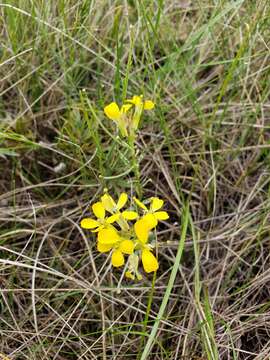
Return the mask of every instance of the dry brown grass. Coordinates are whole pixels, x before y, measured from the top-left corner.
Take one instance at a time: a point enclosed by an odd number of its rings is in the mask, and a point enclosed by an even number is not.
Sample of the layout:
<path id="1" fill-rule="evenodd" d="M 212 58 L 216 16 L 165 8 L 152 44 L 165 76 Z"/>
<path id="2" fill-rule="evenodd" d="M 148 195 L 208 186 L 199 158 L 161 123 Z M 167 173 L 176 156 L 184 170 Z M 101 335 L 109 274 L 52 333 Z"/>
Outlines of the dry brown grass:
<path id="1" fill-rule="evenodd" d="M 0 53 L 0 169 L 0 309 L 0 351 L 11 359 L 58 359 L 141 359 L 147 341 L 153 341 L 147 358 L 151 360 L 168 359 L 252 359 L 261 360 L 270 359 L 269 268 L 269 147 L 270 114 L 269 93 L 269 31 L 270 9 L 268 1 L 153 1 L 94 1 L 30 1 L 14 0 L 0 5 L 1 48 Z M 103 117 L 102 108 L 114 96 L 119 100 L 125 86 L 125 76 L 128 81 L 128 95 L 143 92 L 157 103 L 155 113 L 146 117 L 137 139 L 137 152 L 140 160 L 141 182 L 146 197 L 156 194 L 165 199 L 171 222 L 163 223 L 158 233 L 160 268 L 155 279 L 146 275 L 141 282 L 133 283 L 121 279 L 121 272 L 112 269 L 106 255 L 97 253 L 93 237 L 79 227 L 80 220 L 106 185 L 115 196 L 120 191 L 134 192 L 133 174 L 125 148 L 119 139 L 115 142 L 114 127 Z M 159 312 L 174 264 L 182 228 L 181 217 L 187 204 L 193 221 L 189 222 L 184 250 L 166 308 L 154 339 L 150 334 Z M 89 102 L 87 106 L 79 94 L 83 88 Z M 91 122 L 90 129 L 84 116 L 85 108 Z M 127 66 L 129 51 L 132 55 L 131 68 Z M 134 48 L 129 48 L 134 35 Z"/>

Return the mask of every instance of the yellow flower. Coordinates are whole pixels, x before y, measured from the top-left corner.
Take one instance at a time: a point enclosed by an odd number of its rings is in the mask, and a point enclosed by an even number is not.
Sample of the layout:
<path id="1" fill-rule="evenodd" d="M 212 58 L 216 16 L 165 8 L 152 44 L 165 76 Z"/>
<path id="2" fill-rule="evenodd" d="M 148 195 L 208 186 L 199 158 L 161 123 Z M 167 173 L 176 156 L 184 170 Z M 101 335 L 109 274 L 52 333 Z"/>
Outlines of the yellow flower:
<path id="1" fill-rule="evenodd" d="M 125 239 L 121 237 L 117 231 L 113 228 L 104 228 L 99 231 L 98 236 L 97 248 L 99 252 L 104 253 L 113 250 L 112 255 L 111 262 L 114 267 L 121 267 L 124 263 L 124 253 L 129 255 L 133 253 L 135 247 L 134 242 L 129 239 Z"/>
<path id="2" fill-rule="evenodd" d="M 133 106 L 131 104 L 127 104 L 123 105 L 120 109 L 119 106 L 114 102 L 112 102 L 104 108 L 104 111 L 107 117 L 115 122 L 119 128 L 120 131 L 122 136 L 128 136 L 128 130 L 127 132 L 128 123 L 127 114 L 128 110 Z"/>
<path id="3" fill-rule="evenodd" d="M 91 218 L 86 218 L 82 219 L 81 223 L 81 227 L 85 229 L 89 229 L 93 231 L 91 232 L 96 232 L 101 230 L 102 229 L 113 225 L 110 225 L 117 220 L 119 216 L 118 214 L 115 214 L 107 218 L 105 216 L 105 209 L 102 203 L 103 202 L 98 202 L 92 205 L 92 209 L 94 214 L 97 218 L 96 220 Z"/>
<path id="4" fill-rule="evenodd" d="M 166 220 L 170 217 L 166 211 L 157 211 L 163 207 L 164 202 L 163 200 L 156 197 L 152 197 L 151 200 L 150 207 L 149 209 L 140 201 L 135 197 L 133 197 L 134 200 L 137 205 L 145 211 L 145 214 L 142 219 L 143 219 L 147 222 L 148 222 L 150 228 L 154 228 L 157 224 L 159 219 L 160 220 Z"/>
<path id="5" fill-rule="evenodd" d="M 136 95 L 131 99 L 127 99 L 126 102 L 130 103 L 138 107 L 142 106 L 144 110 L 152 110 L 154 108 L 155 104 L 150 100 L 143 101 L 143 95 L 138 96 Z"/>
<path id="6" fill-rule="evenodd" d="M 125 206 L 125 205 L 128 199 L 128 195 L 125 193 L 121 193 L 117 203 L 114 200 L 108 193 L 106 193 L 101 197 L 101 201 L 105 209 L 112 214 L 114 214 L 118 216 L 116 220 L 120 227 L 124 230 L 128 230 L 129 226 L 126 220 L 135 220 L 138 216 L 137 212 L 133 211 L 126 210 L 122 212 L 119 211 Z"/>
<path id="7" fill-rule="evenodd" d="M 159 267 L 159 263 L 153 252 L 154 245 L 149 240 L 150 231 L 155 228 L 159 220 L 166 220 L 170 216 L 164 211 L 160 211 L 165 201 L 157 197 L 153 197 L 146 202 L 151 204 L 147 206 L 136 198 L 134 200 L 138 207 L 144 210 L 142 217 L 138 219 L 138 212 L 130 210 L 122 210 L 126 205 L 128 200 L 128 196 L 125 192 L 121 193 L 117 201 L 112 198 L 106 189 L 100 200 L 92 205 L 92 210 L 96 218 L 84 218 L 81 222 L 81 227 L 97 233 L 97 250 L 101 253 L 111 253 L 111 263 L 113 267 L 122 267 L 125 263 L 125 256 L 128 255 L 126 277 L 134 280 L 136 279 L 141 280 L 142 276 L 138 271 L 140 259 L 142 262 L 142 266 L 146 273 L 156 272 Z M 137 221 L 131 225 L 130 220 Z M 109 216 L 105 215 L 109 212 Z"/>
<path id="8" fill-rule="evenodd" d="M 134 135 L 134 131 L 137 130 L 139 123 L 143 110 L 150 110 L 154 108 L 155 104 L 150 100 L 143 100 L 143 95 L 139 96 L 135 95 L 130 99 L 125 100 L 126 103 L 119 108 L 119 107 L 115 101 L 104 107 L 104 112 L 108 118 L 114 121 L 117 125 L 120 131 L 122 136 L 126 137 L 131 134 Z M 133 111 L 128 111 L 133 107 Z"/>
<path id="9" fill-rule="evenodd" d="M 136 94 L 132 99 L 128 99 L 125 101 L 133 105 L 134 105 L 134 113 L 132 119 L 132 126 L 135 131 L 138 128 L 140 120 L 143 110 L 151 110 L 154 108 L 155 104 L 150 100 L 143 101 L 143 95 L 137 96 Z"/>

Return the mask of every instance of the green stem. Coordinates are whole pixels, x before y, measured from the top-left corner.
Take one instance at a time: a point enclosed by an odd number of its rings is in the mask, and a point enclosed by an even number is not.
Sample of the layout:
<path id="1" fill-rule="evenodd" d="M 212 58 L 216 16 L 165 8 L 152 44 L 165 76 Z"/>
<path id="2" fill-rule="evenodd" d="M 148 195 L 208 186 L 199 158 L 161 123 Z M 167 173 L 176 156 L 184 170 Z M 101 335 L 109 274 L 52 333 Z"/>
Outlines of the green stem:
<path id="1" fill-rule="evenodd" d="M 138 360 L 141 358 L 141 351 L 145 344 L 145 339 L 147 328 L 149 316 L 151 310 L 153 299 L 155 287 L 156 277 L 156 272 L 154 272 L 152 281 L 152 285 L 151 287 L 149 296 L 147 306 L 145 317 L 143 322 L 143 326 L 142 335 L 140 343 L 139 348 L 137 359 Z"/>
<path id="2" fill-rule="evenodd" d="M 137 196 L 141 199 L 142 195 L 142 189 L 140 181 L 140 172 L 139 163 L 136 155 L 135 142 L 135 135 L 133 134 L 129 136 L 128 141 L 130 147 L 131 153 L 131 159 L 132 165 L 135 175 L 135 188 Z"/>

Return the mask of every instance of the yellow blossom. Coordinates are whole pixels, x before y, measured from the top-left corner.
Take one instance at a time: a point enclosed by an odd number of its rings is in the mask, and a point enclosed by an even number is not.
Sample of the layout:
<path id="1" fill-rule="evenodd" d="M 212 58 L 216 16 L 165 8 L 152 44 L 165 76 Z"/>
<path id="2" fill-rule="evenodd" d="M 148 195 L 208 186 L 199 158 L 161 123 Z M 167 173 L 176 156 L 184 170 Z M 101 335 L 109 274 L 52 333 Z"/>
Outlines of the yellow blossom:
<path id="1" fill-rule="evenodd" d="M 145 214 L 143 217 L 144 220 L 149 223 L 150 228 L 156 226 L 158 222 L 158 220 L 166 220 L 170 217 L 166 211 L 157 211 L 163 207 L 164 202 L 163 200 L 156 197 L 152 197 L 151 200 L 150 207 L 149 209 L 140 201 L 135 197 L 133 197 L 134 200 L 137 205 L 144 210 Z"/>
<path id="2" fill-rule="evenodd" d="M 124 263 L 124 253 L 129 255 L 133 253 L 134 249 L 134 242 L 131 240 L 122 238 L 117 231 L 113 228 L 105 228 L 99 231 L 98 236 L 97 248 L 99 252 L 104 253 L 112 250 L 112 255 L 111 262 L 114 267 L 121 267 Z"/>
<path id="3" fill-rule="evenodd" d="M 137 130 L 143 110 L 151 110 L 154 108 L 155 104 L 150 100 L 148 100 L 144 101 L 143 96 L 143 95 L 138 96 L 136 95 L 131 99 L 127 99 L 126 102 L 133 105 L 134 107 L 134 113 L 132 119 L 132 128 L 135 130 Z"/>
<path id="4" fill-rule="evenodd" d="M 108 118 L 114 121 L 117 125 L 120 131 L 122 136 L 126 137 L 130 135 L 134 135 L 134 131 L 136 131 L 139 125 L 140 120 L 143 110 L 152 110 L 155 105 L 151 100 L 144 100 L 142 95 L 138 96 L 136 95 L 129 99 L 125 99 L 125 104 L 119 107 L 117 103 L 113 102 L 108 105 L 104 107 L 104 112 Z"/>
<path id="5" fill-rule="evenodd" d="M 146 273 L 156 272 L 159 267 L 158 261 L 153 252 L 154 245 L 149 240 L 152 230 L 156 227 L 159 220 L 166 220 L 169 216 L 166 211 L 161 211 L 164 201 L 157 197 L 153 197 L 146 202 L 147 206 L 135 197 L 134 200 L 138 207 L 142 209 L 144 214 L 139 218 L 138 212 L 131 210 L 123 210 L 126 205 L 128 200 L 128 196 L 125 192 L 121 193 L 116 202 L 108 193 L 106 189 L 100 200 L 92 205 L 92 210 L 97 219 L 87 218 L 82 219 L 81 224 L 83 228 L 88 229 L 97 234 L 97 250 L 101 253 L 111 253 L 111 263 L 113 267 L 120 267 L 124 265 L 126 255 L 128 255 L 127 262 L 127 270 L 125 273 L 126 278 L 142 280 L 142 276 L 139 271 L 140 260 Z M 106 212 L 110 214 L 106 217 Z"/>
<path id="6" fill-rule="evenodd" d="M 93 212 L 97 219 L 87 218 L 82 219 L 81 222 L 81 227 L 85 229 L 89 229 L 93 232 L 95 232 L 99 231 L 104 228 L 109 226 L 118 219 L 119 215 L 115 214 L 106 218 L 105 215 L 105 209 L 102 203 L 103 202 L 98 202 L 94 204 L 93 203 L 92 208 Z"/>
<path id="7" fill-rule="evenodd" d="M 101 201 L 105 209 L 112 214 L 117 215 L 118 217 L 116 221 L 123 230 L 128 230 L 129 228 L 127 221 L 128 220 L 135 220 L 138 216 L 137 212 L 133 211 L 127 210 L 120 212 L 121 209 L 125 206 L 128 199 L 128 195 L 125 193 L 121 193 L 117 202 L 117 204 L 114 200 L 107 192 L 101 197 Z"/>
<path id="8" fill-rule="evenodd" d="M 103 205 L 106 210 L 107 211 L 113 214 L 120 211 L 125 205 L 128 199 L 128 195 L 125 193 L 121 193 L 117 202 L 117 204 L 114 200 L 106 191 L 105 194 L 101 197 L 101 201 Z"/>
<path id="9" fill-rule="evenodd" d="M 143 95 L 137 96 L 139 95 L 136 95 L 131 98 L 133 99 L 128 99 L 125 101 L 132 104 L 136 107 L 142 107 L 143 110 L 152 110 L 154 108 L 155 104 L 150 100 L 143 101 Z"/>
<path id="10" fill-rule="evenodd" d="M 131 104 L 127 104 L 123 105 L 120 109 L 119 106 L 114 102 L 112 102 L 104 108 L 104 111 L 107 117 L 112 120 L 116 123 L 120 131 L 122 136 L 128 136 L 128 132 L 127 127 L 128 127 L 127 114 L 128 110 L 133 106 Z"/>

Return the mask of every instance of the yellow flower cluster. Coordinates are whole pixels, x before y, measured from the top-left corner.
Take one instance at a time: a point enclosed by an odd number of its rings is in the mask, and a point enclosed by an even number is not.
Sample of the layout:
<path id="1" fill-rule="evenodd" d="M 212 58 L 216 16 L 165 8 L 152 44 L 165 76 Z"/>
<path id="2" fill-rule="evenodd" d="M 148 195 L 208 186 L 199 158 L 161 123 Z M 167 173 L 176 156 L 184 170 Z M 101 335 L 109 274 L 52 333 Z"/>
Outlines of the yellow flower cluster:
<path id="1" fill-rule="evenodd" d="M 100 200 L 92 205 L 92 210 L 97 219 L 87 218 L 82 219 L 81 224 L 82 228 L 91 230 L 93 233 L 97 232 L 97 250 L 102 253 L 111 252 L 111 262 L 114 267 L 120 267 L 124 265 L 125 261 L 124 255 L 128 255 L 126 277 L 133 279 L 137 278 L 141 279 L 142 277 L 138 270 L 139 262 L 141 258 L 145 272 L 150 273 L 156 271 L 159 267 L 158 262 L 153 252 L 154 246 L 149 239 L 152 231 L 157 225 L 159 220 L 167 220 L 169 217 L 167 211 L 160 211 L 163 205 L 164 201 L 154 196 L 146 202 L 150 204 L 148 208 L 145 204 L 134 197 L 133 200 L 141 214 L 137 211 L 131 210 L 123 210 L 128 200 L 128 194 L 122 193 L 117 202 L 105 191 Z"/>
<path id="2" fill-rule="evenodd" d="M 142 95 L 138 96 L 137 95 L 132 97 L 132 99 L 126 99 L 124 104 L 120 107 L 114 102 L 111 103 L 104 108 L 104 111 L 107 117 L 112 120 L 116 123 L 120 131 L 122 136 L 126 137 L 129 135 L 133 135 L 136 130 L 137 130 L 143 110 L 150 110 L 154 108 L 154 103 L 150 100 L 144 100 Z"/>

